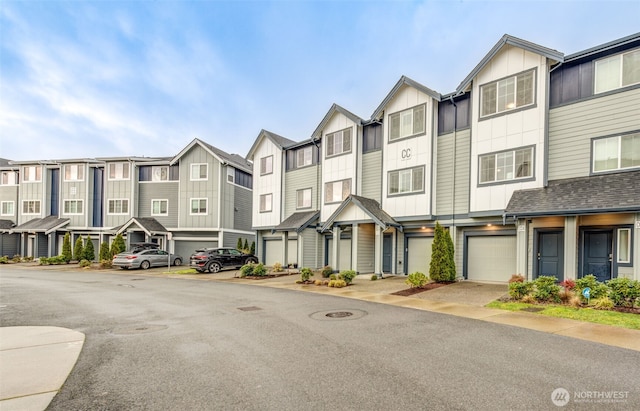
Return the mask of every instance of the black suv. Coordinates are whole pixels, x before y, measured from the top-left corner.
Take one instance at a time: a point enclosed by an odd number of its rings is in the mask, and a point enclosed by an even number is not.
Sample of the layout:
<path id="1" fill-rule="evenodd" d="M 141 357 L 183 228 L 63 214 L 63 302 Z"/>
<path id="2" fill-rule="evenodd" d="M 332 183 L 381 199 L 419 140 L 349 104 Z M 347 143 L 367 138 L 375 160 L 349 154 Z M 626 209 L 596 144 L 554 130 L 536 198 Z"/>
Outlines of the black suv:
<path id="1" fill-rule="evenodd" d="M 190 256 L 190 266 L 196 269 L 199 273 L 206 272 L 215 273 L 224 268 L 233 268 L 237 269 L 246 264 L 253 263 L 257 263 L 258 259 L 254 255 L 244 253 L 234 248 L 209 248 L 205 249 L 200 249 Z"/>

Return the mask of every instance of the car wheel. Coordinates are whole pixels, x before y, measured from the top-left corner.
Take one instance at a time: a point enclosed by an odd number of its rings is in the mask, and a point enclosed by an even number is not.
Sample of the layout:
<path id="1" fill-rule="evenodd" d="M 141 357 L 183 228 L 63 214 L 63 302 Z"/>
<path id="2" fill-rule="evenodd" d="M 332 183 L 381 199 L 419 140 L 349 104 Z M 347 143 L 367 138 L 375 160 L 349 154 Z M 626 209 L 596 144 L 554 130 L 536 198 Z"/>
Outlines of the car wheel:
<path id="1" fill-rule="evenodd" d="M 218 273 L 221 269 L 221 268 L 220 264 L 216 262 L 211 262 L 208 267 L 208 271 L 211 273 Z"/>
<path id="2" fill-rule="evenodd" d="M 174 261 L 174 266 L 181 266 L 182 264 L 182 260 L 180 258 L 176 258 Z"/>
<path id="3" fill-rule="evenodd" d="M 250 257 L 246 259 L 245 264 L 257 264 L 258 262 L 258 260 L 257 259 L 253 257 Z"/>
<path id="4" fill-rule="evenodd" d="M 140 267 L 145 270 L 149 268 L 150 266 L 150 262 L 145 260 L 141 262 Z"/>

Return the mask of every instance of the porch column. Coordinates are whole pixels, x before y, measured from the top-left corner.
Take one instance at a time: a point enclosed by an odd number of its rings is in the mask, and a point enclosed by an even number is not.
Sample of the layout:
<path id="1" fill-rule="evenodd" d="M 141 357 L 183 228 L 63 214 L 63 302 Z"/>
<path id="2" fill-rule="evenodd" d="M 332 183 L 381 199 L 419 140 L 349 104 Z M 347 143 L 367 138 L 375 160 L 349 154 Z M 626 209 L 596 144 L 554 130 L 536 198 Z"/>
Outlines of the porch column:
<path id="1" fill-rule="evenodd" d="M 374 274 L 379 277 L 382 277 L 382 270 L 383 248 L 383 238 L 382 229 L 379 225 L 375 224 L 374 229 L 375 234 L 374 237 Z"/>
<path id="2" fill-rule="evenodd" d="M 297 236 L 297 260 L 299 269 L 305 266 L 303 258 L 304 254 L 303 249 L 304 251 L 304 244 L 302 232 L 299 232 Z"/>
<path id="3" fill-rule="evenodd" d="M 283 231 L 282 234 L 283 249 L 282 251 L 283 263 L 282 261 L 283 266 L 288 266 L 289 263 L 288 258 L 288 231 Z"/>
<path id="4" fill-rule="evenodd" d="M 636 213 L 635 218 L 634 225 L 633 248 L 634 249 L 633 256 L 633 267 L 634 279 L 640 281 L 640 213 Z"/>
<path id="5" fill-rule="evenodd" d="M 334 272 L 339 272 L 338 264 L 339 262 L 339 252 L 340 246 L 339 248 L 340 234 L 340 227 L 335 224 L 332 230 L 333 234 L 332 249 L 332 260 L 330 263 L 332 268 Z"/>
<path id="6" fill-rule="evenodd" d="M 517 226 L 517 234 L 516 241 L 517 239 L 516 260 L 516 273 L 512 274 L 521 274 L 528 280 L 532 279 L 528 272 L 527 262 L 528 252 L 528 228 L 525 219 L 519 219 L 516 224 Z"/>
<path id="7" fill-rule="evenodd" d="M 576 216 L 565 216 L 564 239 L 564 275 L 565 279 L 568 278 L 577 279 L 577 262 L 578 258 L 576 253 L 578 249 L 578 220 Z"/>
<path id="8" fill-rule="evenodd" d="M 358 272 L 358 229 L 359 225 L 354 223 L 352 226 L 351 251 L 351 265 L 350 269 Z"/>

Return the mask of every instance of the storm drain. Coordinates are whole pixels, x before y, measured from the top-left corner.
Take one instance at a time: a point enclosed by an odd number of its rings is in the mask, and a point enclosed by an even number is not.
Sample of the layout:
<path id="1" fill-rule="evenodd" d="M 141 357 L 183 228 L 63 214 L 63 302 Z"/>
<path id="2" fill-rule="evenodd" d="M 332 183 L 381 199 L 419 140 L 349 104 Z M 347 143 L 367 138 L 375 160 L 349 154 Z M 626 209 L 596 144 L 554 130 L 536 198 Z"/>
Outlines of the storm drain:
<path id="1" fill-rule="evenodd" d="M 250 306 L 246 307 L 238 307 L 238 310 L 245 311 L 257 311 L 261 310 L 261 308 L 254 306 Z"/>
<path id="2" fill-rule="evenodd" d="M 355 320 L 364 317 L 368 312 L 356 309 L 349 309 L 347 310 L 330 310 L 317 312 L 310 314 L 310 318 L 317 320 L 324 321 Z"/>
<path id="3" fill-rule="evenodd" d="M 353 315 L 353 313 L 348 311 L 340 311 L 336 312 L 332 312 L 325 315 L 326 317 L 335 318 L 342 318 L 349 317 Z"/>

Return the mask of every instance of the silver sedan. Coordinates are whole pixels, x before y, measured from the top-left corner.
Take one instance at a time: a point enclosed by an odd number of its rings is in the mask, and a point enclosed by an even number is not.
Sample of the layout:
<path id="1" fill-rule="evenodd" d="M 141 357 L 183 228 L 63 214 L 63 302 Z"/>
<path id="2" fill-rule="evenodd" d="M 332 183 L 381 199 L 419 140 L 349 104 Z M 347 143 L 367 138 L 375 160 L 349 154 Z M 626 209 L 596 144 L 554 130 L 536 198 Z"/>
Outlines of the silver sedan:
<path id="1" fill-rule="evenodd" d="M 183 260 L 181 256 L 172 254 L 170 254 L 164 250 L 154 249 L 144 250 L 136 253 L 132 252 L 125 252 L 115 255 L 112 262 L 113 266 L 120 267 L 121 269 L 138 268 L 147 269 L 151 267 L 168 266 L 170 260 L 170 264 L 174 266 L 180 266 Z"/>

